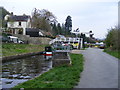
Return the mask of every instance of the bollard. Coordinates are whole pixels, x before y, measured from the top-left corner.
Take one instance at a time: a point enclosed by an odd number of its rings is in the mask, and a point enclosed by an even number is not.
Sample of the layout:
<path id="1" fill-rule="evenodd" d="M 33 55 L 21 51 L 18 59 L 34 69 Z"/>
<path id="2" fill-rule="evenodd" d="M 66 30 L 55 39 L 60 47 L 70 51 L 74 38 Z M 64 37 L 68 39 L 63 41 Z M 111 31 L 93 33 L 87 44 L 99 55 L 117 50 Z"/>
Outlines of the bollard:
<path id="1" fill-rule="evenodd" d="M 46 48 L 45 46 L 45 54 L 44 55 L 46 60 L 51 59 L 53 55 L 52 48 L 51 46 L 47 46 Z"/>

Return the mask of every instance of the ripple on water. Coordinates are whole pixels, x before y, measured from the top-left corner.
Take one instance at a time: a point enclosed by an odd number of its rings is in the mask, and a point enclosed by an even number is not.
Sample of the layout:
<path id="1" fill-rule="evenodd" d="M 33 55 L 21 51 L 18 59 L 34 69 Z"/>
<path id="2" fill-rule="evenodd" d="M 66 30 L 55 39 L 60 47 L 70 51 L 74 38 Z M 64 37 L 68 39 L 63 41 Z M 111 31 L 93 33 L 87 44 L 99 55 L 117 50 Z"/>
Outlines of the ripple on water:
<path id="1" fill-rule="evenodd" d="M 15 61 L 6 62 L 2 64 L 2 88 L 9 88 L 13 87 L 18 84 L 26 81 L 39 75 L 42 73 L 46 72 L 47 71 L 51 68 L 52 68 L 52 64 L 51 62 L 53 61 L 49 60 L 47 61 L 43 58 L 42 54 L 41 57 L 39 54 L 38 56 L 34 56 L 22 59 L 14 60 Z"/>

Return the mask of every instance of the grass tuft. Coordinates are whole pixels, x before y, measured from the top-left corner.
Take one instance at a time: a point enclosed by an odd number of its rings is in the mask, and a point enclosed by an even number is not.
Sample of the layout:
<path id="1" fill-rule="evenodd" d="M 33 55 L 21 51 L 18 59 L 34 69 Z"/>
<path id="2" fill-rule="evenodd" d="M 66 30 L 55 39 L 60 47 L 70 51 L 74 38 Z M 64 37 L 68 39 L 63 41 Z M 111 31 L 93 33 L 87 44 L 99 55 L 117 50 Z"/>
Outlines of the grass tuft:
<path id="1" fill-rule="evenodd" d="M 2 52 L 3 56 L 10 56 L 19 54 L 26 53 L 35 52 L 44 51 L 44 49 L 45 45 L 33 45 L 25 44 L 21 44 L 7 43 L 3 43 L 2 46 Z"/>
<path id="2" fill-rule="evenodd" d="M 107 48 L 103 51 L 115 57 L 120 59 L 120 51 L 116 50 L 112 50 L 108 48 Z"/>

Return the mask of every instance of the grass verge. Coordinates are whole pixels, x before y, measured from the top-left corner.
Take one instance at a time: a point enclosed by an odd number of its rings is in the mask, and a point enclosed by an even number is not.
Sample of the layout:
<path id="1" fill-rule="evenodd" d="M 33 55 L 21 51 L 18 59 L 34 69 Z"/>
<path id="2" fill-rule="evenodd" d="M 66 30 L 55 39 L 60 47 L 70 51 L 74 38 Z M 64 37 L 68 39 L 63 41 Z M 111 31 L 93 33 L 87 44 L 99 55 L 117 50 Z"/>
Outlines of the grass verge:
<path id="1" fill-rule="evenodd" d="M 69 65 L 64 65 L 57 67 L 55 67 L 49 71 L 36 78 L 32 80 L 30 80 L 26 82 L 20 84 L 14 87 L 15 88 L 72 88 L 76 85 L 79 80 L 80 76 L 80 74 L 83 70 L 83 55 L 79 54 L 70 54 L 71 59 L 72 61 L 72 65 L 68 66 Z"/>
<path id="2" fill-rule="evenodd" d="M 25 44 L 21 44 L 7 43 L 3 43 L 2 46 L 2 55 L 5 56 L 10 56 L 20 54 L 26 53 L 35 52 L 43 51 L 45 46 L 46 45 L 33 45 Z"/>
<path id="3" fill-rule="evenodd" d="M 107 49 L 104 49 L 104 53 L 105 52 L 115 57 L 120 59 L 120 51 L 115 51 L 109 49 L 109 48 L 105 48 Z"/>

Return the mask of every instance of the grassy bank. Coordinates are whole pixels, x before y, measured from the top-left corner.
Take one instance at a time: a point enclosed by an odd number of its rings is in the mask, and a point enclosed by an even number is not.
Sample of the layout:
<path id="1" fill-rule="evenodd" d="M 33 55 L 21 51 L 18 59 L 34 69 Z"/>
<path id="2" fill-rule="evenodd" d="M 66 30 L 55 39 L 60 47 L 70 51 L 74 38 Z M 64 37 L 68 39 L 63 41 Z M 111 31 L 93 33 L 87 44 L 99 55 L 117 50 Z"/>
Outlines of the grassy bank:
<path id="1" fill-rule="evenodd" d="M 72 60 L 72 65 L 68 66 L 69 65 L 64 65 L 57 67 L 54 68 L 38 77 L 32 80 L 30 80 L 21 84 L 18 85 L 13 88 L 72 88 L 76 85 L 79 80 L 80 76 L 80 74 L 83 70 L 83 56 L 80 54 L 70 54 L 70 56 Z"/>
<path id="2" fill-rule="evenodd" d="M 25 44 L 21 44 L 7 43 L 3 43 L 2 46 L 2 52 L 3 56 L 8 56 L 20 54 L 25 53 L 36 52 L 43 51 L 45 46 L 46 45 L 33 45 Z"/>
<path id="3" fill-rule="evenodd" d="M 111 55 L 120 59 L 120 51 L 115 51 L 111 50 L 108 48 L 107 48 L 103 51 Z"/>

